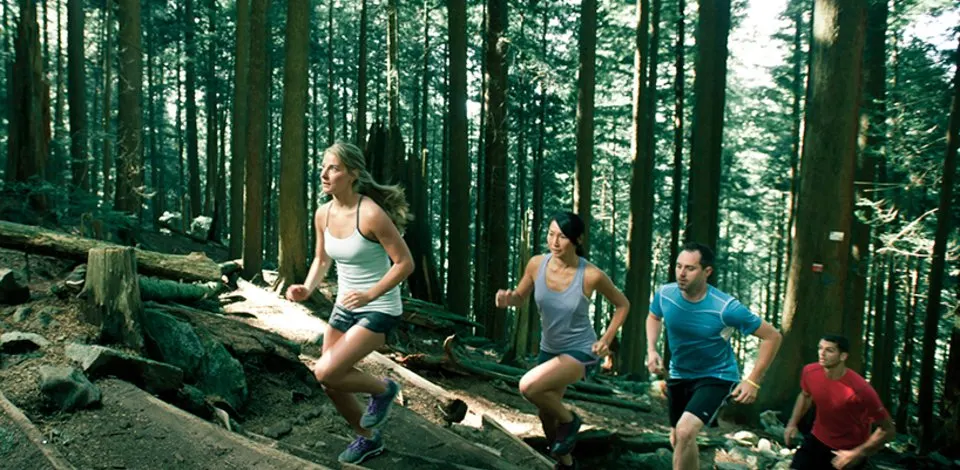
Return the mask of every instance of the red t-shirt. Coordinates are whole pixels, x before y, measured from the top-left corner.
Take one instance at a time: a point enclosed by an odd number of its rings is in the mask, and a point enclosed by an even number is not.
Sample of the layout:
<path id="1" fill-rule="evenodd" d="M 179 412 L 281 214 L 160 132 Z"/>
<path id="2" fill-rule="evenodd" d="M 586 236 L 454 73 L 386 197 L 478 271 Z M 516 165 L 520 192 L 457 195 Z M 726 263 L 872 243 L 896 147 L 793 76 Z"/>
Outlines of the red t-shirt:
<path id="1" fill-rule="evenodd" d="M 858 374 L 849 368 L 840 379 L 835 380 L 827 378 L 824 368 L 817 362 L 804 367 L 801 378 L 801 386 L 803 391 L 812 397 L 813 402 L 816 406 L 816 414 L 812 434 L 819 440 L 831 448 L 844 450 L 854 448 L 864 443 L 870 436 L 872 423 L 889 418 L 889 414 L 881 402 L 875 390 Z"/>

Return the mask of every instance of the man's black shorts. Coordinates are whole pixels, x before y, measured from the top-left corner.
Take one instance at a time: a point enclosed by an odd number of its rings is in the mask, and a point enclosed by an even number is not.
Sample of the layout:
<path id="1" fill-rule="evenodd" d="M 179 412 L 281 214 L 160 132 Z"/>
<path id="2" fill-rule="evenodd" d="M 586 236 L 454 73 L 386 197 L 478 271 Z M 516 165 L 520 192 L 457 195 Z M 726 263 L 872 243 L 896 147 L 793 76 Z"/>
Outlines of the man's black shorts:
<path id="1" fill-rule="evenodd" d="M 834 468 L 831 462 L 835 456 L 833 449 L 817 439 L 811 434 L 805 434 L 803 445 L 796 451 L 790 469 L 807 470 L 811 470 L 830 469 Z M 845 467 L 849 470 L 862 470 L 868 468 L 869 463 L 865 460 L 857 465 Z"/>
<path id="2" fill-rule="evenodd" d="M 689 412 L 695 415 L 707 426 L 715 426 L 718 412 L 726 403 L 737 383 L 710 377 L 693 379 L 668 379 L 667 384 L 667 392 L 669 404 L 670 426 L 675 428 L 684 412 Z"/>

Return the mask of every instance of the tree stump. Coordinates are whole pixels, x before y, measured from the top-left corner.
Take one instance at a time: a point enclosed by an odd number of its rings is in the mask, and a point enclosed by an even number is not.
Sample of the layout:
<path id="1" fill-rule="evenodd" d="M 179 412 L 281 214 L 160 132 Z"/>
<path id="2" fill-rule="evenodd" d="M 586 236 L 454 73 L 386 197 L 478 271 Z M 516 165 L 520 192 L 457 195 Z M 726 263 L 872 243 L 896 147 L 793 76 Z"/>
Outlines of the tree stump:
<path id="1" fill-rule="evenodd" d="M 144 346 L 142 323 L 143 308 L 136 269 L 136 256 L 133 248 L 125 247 L 112 247 L 110 248 L 94 248 L 89 251 L 85 286 L 81 295 L 86 298 L 87 303 L 83 311 L 83 320 L 100 328 L 100 342 L 118 343 L 141 352 Z"/>

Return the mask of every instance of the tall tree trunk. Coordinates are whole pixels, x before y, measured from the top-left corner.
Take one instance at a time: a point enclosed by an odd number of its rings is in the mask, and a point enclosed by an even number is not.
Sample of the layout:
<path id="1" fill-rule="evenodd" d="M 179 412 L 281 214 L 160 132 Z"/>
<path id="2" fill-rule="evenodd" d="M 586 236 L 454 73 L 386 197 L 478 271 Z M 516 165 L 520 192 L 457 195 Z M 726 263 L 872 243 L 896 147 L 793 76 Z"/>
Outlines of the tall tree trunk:
<path id="1" fill-rule="evenodd" d="M 279 275 L 277 283 L 281 293 L 287 285 L 302 283 L 307 273 L 304 261 L 307 257 L 306 228 L 309 222 L 306 206 L 305 181 L 306 167 L 306 152 L 305 119 L 306 113 L 310 8 L 307 0 L 288 0 L 287 5 L 287 17 L 285 46 L 286 56 L 284 71 L 284 84 L 280 179 L 280 224 Z"/>
<path id="2" fill-rule="evenodd" d="M 719 234 L 719 206 L 722 151 L 723 118 L 725 99 L 728 48 L 727 42 L 730 25 L 730 0 L 699 0 L 699 19 L 696 31 L 696 42 L 698 50 L 695 61 L 694 101 L 688 206 L 685 239 L 702 243 L 716 248 Z M 715 282 L 716 274 L 712 274 L 711 283 Z"/>
<path id="3" fill-rule="evenodd" d="M 641 0 L 637 2 L 635 29 L 633 108 L 633 125 L 631 141 L 632 165 L 632 179 L 630 189 L 630 216 L 628 242 L 628 261 L 625 291 L 631 305 L 631 311 L 624 325 L 622 347 L 620 351 L 620 373 L 638 373 L 645 369 L 646 345 L 645 323 L 649 305 L 653 211 L 653 157 L 650 146 L 643 142 L 649 110 L 647 100 L 653 99 L 646 83 L 648 56 L 649 0 Z"/>
<path id="4" fill-rule="evenodd" d="M 897 259 L 891 256 L 887 276 L 884 322 L 882 326 L 883 330 L 883 341 L 877 344 L 878 360 L 880 367 L 879 372 L 876 376 L 871 378 L 871 384 L 877 392 L 880 399 L 888 408 L 892 408 L 891 393 L 893 377 L 894 346 L 896 342 L 896 321 L 898 306 L 897 294 L 898 284 L 898 278 Z"/>
<path id="5" fill-rule="evenodd" d="M 268 87 L 269 75 L 267 51 L 268 30 L 266 14 L 271 0 L 253 0 L 250 21 L 250 40 L 248 114 L 246 137 L 246 183 L 244 221 L 243 276 L 250 280 L 261 274 L 263 259 L 263 230 L 264 226 L 263 213 L 265 160 L 267 142 L 268 110 Z"/>
<path id="6" fill-rule="evenodd" d="M 444 68 L 443 89 L 443 115 L 440 160 L 441 158 L 440 181 L 440 230 L 439 234 L 440 248 L 439 276 L 441 285 L 444 290 L 444 304 L 448 310 L 452 310 L 449 300 L 449 290 L 447 284 L 447 265 L 450 261 L 449 254 L 448 234 L 450 229 L 448 214 L 449 216 L 450 154 L 449 148 L 450 140 L 450 70 L 449 41 L 445 44 L 443 63 L 449 65 Z"/>
<path id="7" fill-rule="evenodd" d="M 955 321 L 952 325 L 949 343 L 949 352 L 946 367 L 941 412 L 943 427 L 942 433 L 944 437 L 943 453 L 949 458 L 957 458 L 960 454 L 960 322 Z M 955 317 L 960 315 L 960 308 L 956 308 L 953 313 Z M 960 294 L 960 278 L 955 283 Z"/>
<path id="8" fill-rule="evenodd" d="M 921 452 L 925 453 L 933 450 L 934 436 L 937 431 L 934 427 L 933 412 L 934 399 L 936 347 L 941 316 L 941 292 L 944 282 L 945 255 L 950 221 L 952 195 L 956 166 L 957 151 L 960 144 L 960 67 L 955 72 L 954 83 L 954 91 L 946 139 L 947 147 L 941 179 L 940 200 L 937 214 L 937 223 L 929 279 L 928 300 L 925 317 L 920 379 L 920 389 L 918 399 L 921 430 Z M 955 57 L 960 61 L 960 46 Z"/>
<path id="9" fill-rule="evenodd" d="M 68 97 L 71 145 L 70 149 L 71 159 L 72 183 L 75 188 L 85 191 L 90 191 L 90 182 L 88 177 L 87 148 L 87 121 L 85 61 L 84 48 L 84 2 L 80 0 L 67 0 L 68 18 Z"/>
<path id="10" fill-rule="evenodd" d="M 427 99 L 429 92 L 427 75 L 429 60 L 429 43 L 428 4 L 424 3 L 424 35 L 422 71 L 422 88 L 419 92 L 423 98 L 422 102 L 415 97 L 415 114 L 419 120 L 419 126 L 414 125 L 414 144 L 407 168 L 410 194 L 414 214 L 414 218 L 405 237 L 416 264 L 416 269 L 409 279 L 409 288 L 413 297 L 439 304 L 442 300 L 433 251 L 431 223 L 427 213 L 426 172 L 428 155 L 426 141 Z M 390 141 L 390 146 L 397 145 Z"/>
<path id="11" fill-rule="evenodd" d="M 860 115 L 860 126 L 858 140 L 858 155 L 856 171 L 856 199 L 869 200 L 874 187 L 874 175 L 877 160 L 884 158 L 886 131 L 884 124 L 886 117 L 886 49 L 887 1 L 868 1 L 867 14 L 866 39 L 864 49 L 864 73 L 863 84 L 865 95 Z M 871 229 L 868 223 L 859 216 L 853 216 L 851 230 L 851 262 L 842 332 L 851 341 L 847 366 L 855 370 L 862 370 L 863 345 L 862 340 L 864 309 L 867 287 L 867 276 L 870 260 L 870 241 Z M 871 212 L 866 208 L 864 219 L 869 220 Z"/>
<path id="12" fill-rule="evenodd" d="M 359 33 L 358 56 L 358 69 L 356 130 L 356 143 L 361 149 L 365 149 L 366 138 L 367 88 L 367 0 L 361 0 Z"/>
<path id="13" fill-rule="evenodd" d="M 327 52 L 327 69 L 326 92 L 328 116 L 327 127 L 328 125 L 327 146 L 331 145 L 336 141 L 335 132 L 335 113 L 336 107 L 334 97 L 334 77 L 333 73 L 334 65 L 334 33 L 333 16 L 334 0 L 329 0 L 327 24 L 328 31 Z"/>
<path id="14" fill-rule="evenodd" d="M 885 340 L 884 329 L 884 320 L 886 310 L 884 304 L 886 297 L 885 293 L 887 268 L 889 261 L 878 256 L 876 260 L 877 267 L 875 277 L 873 292 L 874 296 L 873 315 L 873 334 L 871 363 L 870 374 L 870 381 L 876 380 L 878 376 L 883 376 L 883 345 Z"/>
<path id="15" fill-rule="evenodd" d="M 792 259 L 793 243 L 795 235 L 797 204 L 799 193 L 799 167 L 802 144 L 801 127 L 802 122 L 801 107 L 803 101 L 806 97 L 802 69 L 805 56 L 809 62 L 810 54 L 804 54 L 803 47 L 802 33 L 804 25 L 803 18 L 807 3 L 805 0 L 794 0 L 788 5 L 794 27 L 793 50 L 791 61 L 791 97 L 791 140 L 789 184 L 790 191 L 787 211 L 786 242 L 786 273 L 790 272 Z"/>
<path id="16" fill-rule="evenodd" d="M 57 185 L 61 185 L 65 182 L 64 175 L 66 168 L 66 153 L 64 143 L 64 80 L 62 41 L 62 10 L 59 0 L 54 0 L 53 5 L 56 11 L 56 46 L 54 52 L 56 56 L 56 95 L 53 130 L 53 148 L 52 163 L 53 174 L 48 175 L 50 181 Z"/>
<path id="17" fill-rule="evenodd" d="M 489 39 L 487 33 L 488 5 L 485 0 L 482 7 L 481 24 L 479 34 L 482 39 L 481 55 L 478 72 L 481 78 L 477 100 L 480 104 L 477 143 L 476 166 L 477 170 L 476 183 L 476 194 L 473 198 L 475 209 L 473 232 L 474 239 L 473 260 L 473 308 L 475 317 L 479 320 L 484 314 L 481 306 L 487 305 L 485 298 L 488 290 L 486 273 L 488 256 L 487 247 L 483 241 L 483 234 L 485 219 L 485 211 L 488 204 L 486 198 L 489 191 L 487 184 L 484 144 L 485 136 L 485 127 L 487 116 L 487 101 L 485 95 L 487 88 L 487 80 L 486 63 L 488 59 L 486 53 L 488 47 Z"/>
<path id="18" fill-rule="evenodd" d="M 193 6 L 194 0 L 184 0 L 184 31 L 186 60 L 185 67 L 186 143 L 188 171 L 189 175 L 188 191 L 189 203 L 189 212 L 184 214 L 184 219 L 189 226 L 189 221 L 201 214 L 203 200 L 201 194 L 201 188 L 199 163 L 197 110 L 196 97 L 196 68 L 197 48 L 195 34 L 195 22 Z"/>
<path id="19" fill-rule="evenodd" d="M 108 3 L 104 8 L 103 39 L 102 43 L 103 51 L 103 62 L 102 66 L 104 70 L 102 116 L 102 126 L 103 146 L 101 163 L 103 200 L 108 201 L 114 196 L 114 182 L 111 174 L 113 167 L 111 120 L 112 103 L 113 69 L 114 64 L 113 57 L 113 44 L 114 40 L 111 15 L 113 8 L 112 3 Z"/>
<path id="20" fill-rule="evenodd" d="M 449 238 L 447 292 L 450 311 L 469 316 L 470 310 L 470 215 L 467 209 L 470 205 L 470 163 L 468 151 L 467 120 L 466 102 L 467 98 L 467 81 L 466 0 L 449 0 L 447 4 L 448 12 L 449 58 L 449 73 L 450 81 L 448 110 L 449 132 L 449 147 L 447 156 L 449 163 L 448 205 L 456 210 L 450 211 L 449 222 Z"/>
<path id="21" fill-rule="evenodd" d="M 597 27 L 597 0 L 583 0 L 581 4 L 581 22 L 579 34 L 579 53 L 578 96 L 576 120 L 576 161 L 574 187 L 574 209 L 582 218 L 587 228 L 584 232 L 582 248 L 585 254 L 589 253 L 591 217 L 594 149 L 594 109 Z"/>
<path id="22" fill-rule="evenodd" d="M 146 102 L 148 114 L 149 138 L 150 145 L 149 156 L 151 171 L 151 185 L 155 192 L 152 203 L 151 219 L 155 229 L 159 229 L 159 219 L 166 207 L 165 200 L 165 189 L 163 183 L 163 172 L 158 140 L 163 133 L 158 128 L 156 93 L 157 89 L 157 79 L 154 67 L 157 39 L 147 34 L 146 41 L 147 81 L 147 98 Z M 147 4 L 146 18 L 148 18 L 147 29 L 156 27 L 154 4 Z"/>
<path id="23" fill-rule="evenodd" d="M 488 79 L 486 93 L 485 164 L 484 178 L 488 193 L 484 195 L 486 200 L 485 218 L 479 244 L 485 248 L 478 262 L 486 263 L 485 280 L 477 285 L 481 292 L 479 305 L 475 305 L 479 323 L 484 325 L 488 337 L 498 342 L 505 340 L 507 327 L 504 312 L 494 308 L 491 290 L 499 286 L 506 285 L 508 252 L 507 247 L 507 170 L 508 130 L 506 93 L 508 85 L 508 61 L 509 43 L 506 37 L 508 23 L 507 0 L 487 0 L 486 38 L 488 47 L 485 52 L 485 75 Z"/>
<path id="24" fill-rule="evenodd" d="M 249 88 L 250 34 L 250 0 L 237 0 L 236 39 L 234 73 L 234 86 L 231 141 L 232 156 L 230 166 L 230 256 L 235 259 L 243 256 L 244 200 L 245 162 L 247 154 L 246 148 Z"/>
<path id="25" fill-rule="evenodd" d="M 669 263 L 674 263 L 679 253 L 679 240 L 682 203 L 683 146 L 684 100 L 685 76 L 685 0 L 677 0 L 677 23 L 676 28 L 677 34 L 674 47 L 675 61 L 674 92 L 674 150 L 672 176 L 671 230 Z M 667 268 L 668 282 L 676 282 L 676 277 L 675 269 Z"/>
<path id="26" fill-rule="evenodd" d="M 120 67 L 118 97 L 118 152 L 115 209 L 140 216 L 141 209 L 141 188 L 143 177 L 142 98 L 142 53 L 140 0 L 119 0 L 119 51 Z"/>
<path id="27" fill-rule="evenodd" d="M 816 0 L 814 18 L 819 36 L 812 49 L 811 100 L 807 109 L 805 142 L 803 147 L 801 185 L 797 223 L 797 241 L 794 246 L 785 302 L 783 324 L 784 338 L 781 350 L 771 368 L 766 381 L 769 389 L 759 396 L 758 408 L 788 411 L 794 400 L 802 366 L 815 358 L 817 341 L 824 331 L 839 331 L 842 319 L 833 312 L 842 311 L 850 241 L 843 231 L 849 226 L 853 203 L 853 173 L 856 154 L 860 61 L 850 59 L 861 57 L 864 38 L 863 4 L 858 0 Z M 828 206 L 835 210 L 823 211 Z"/>
<path id="28" fill-rule="evenodd" d="M 218 176 L 219 160 L 217 136 L 219 131 L 218 126 L 218 87 L 216 81 L 217 37 L 216 33 L 217 5 L 217 0 L 207 0 L 207 7 L 209 30 L 209 36 L 207 48 L 207 69 L 205 99 L 207 132 L 206 141 L 207 166 L 203 214 L 212 217 L 216 206 L 216 195 Z M 211 225 L 211 232 L 215 231 Z"/>
<path id="29" fill-rule="evenodd" d="M 44 76 L 43 64 L 35 4 L 29 0 L 20 0 L 20 16 L 15 44 L 15 59 L 10 87 L 11 109 L 9 125 L 9 140 L 6 176 L 8 181 L 27 182 L 36 179 L 43 181 L 46 177 L 46 163 L 50 141 L 50 128 L 49 85 Z M 33 195 L 30 199 L 30 203 L 37 211 L 46 211 L 48 203 L 45 197 Z"/>
<path id="30" fill-rule="evenodd" d="M 911 271 L 911 285 L 907 304 L 908 314 L 905 320 L 903 347 L 899 361 L 900 367 L 899 390 L 895 421 L 898 432 L 904 434 L 908 434 L 908 419 L 913 393 L 913 354 L 916 310 L 918 305 L 920 272 L 922 261 L 918 261 Z"/>

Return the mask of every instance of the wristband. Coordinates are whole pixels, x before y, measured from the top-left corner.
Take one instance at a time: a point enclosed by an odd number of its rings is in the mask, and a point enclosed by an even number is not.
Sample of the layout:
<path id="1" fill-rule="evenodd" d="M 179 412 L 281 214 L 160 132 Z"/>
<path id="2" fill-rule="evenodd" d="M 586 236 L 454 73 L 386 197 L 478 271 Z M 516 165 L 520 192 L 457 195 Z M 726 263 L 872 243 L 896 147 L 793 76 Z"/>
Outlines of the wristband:
<path id="1" fill-rule="evenodd" d="M 743 381 L 751 385 L 758 390 L 762 387 L 761 386 L 755 382 L 749 379 L 750 378 L 747 378 L 743 379 Z"/>

